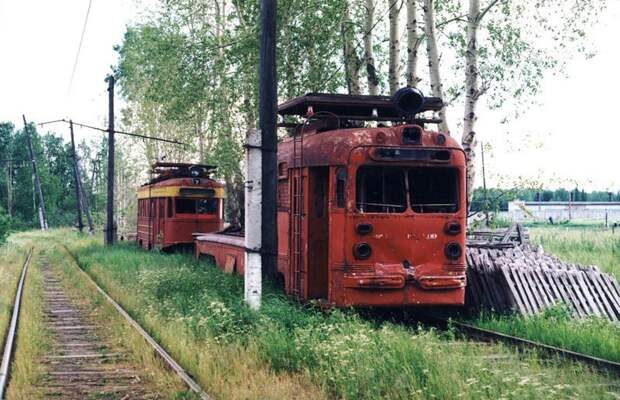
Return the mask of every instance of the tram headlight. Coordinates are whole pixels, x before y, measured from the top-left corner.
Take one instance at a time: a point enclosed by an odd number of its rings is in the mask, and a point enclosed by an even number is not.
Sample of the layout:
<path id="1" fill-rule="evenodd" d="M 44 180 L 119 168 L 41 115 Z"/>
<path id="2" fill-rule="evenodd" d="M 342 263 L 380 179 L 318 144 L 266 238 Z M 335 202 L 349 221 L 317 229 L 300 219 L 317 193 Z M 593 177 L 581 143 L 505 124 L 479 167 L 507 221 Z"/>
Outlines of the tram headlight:
<path id="1" fill-rule="evenodd" d="M 362 242 L 363 243 L 358 243 L 354 246 L 353 251 L 354 257 L 359 260 L 363 260 L 367 259 L 371 256 L 372 252 L 372 248 L 371 247 L 368 243 Z"/>
<path id="2" fill-rule="evenodd" d="M 446 257 L 452 260 L 455 260 L 460 258 L 462 254 L 462 249 L 461 245 L 455 242 L 451 242 L 446 245 L 445 249 L 445 253 Z"/>
<path id="3" fill-rule="evenodd" d="M 189 170 L 190 175 L 192 178 L 196 178 L 200 177 L 201 173 L 201 169 L 197 167 L 193 166 L 195 167 L 190 167 Z"/>

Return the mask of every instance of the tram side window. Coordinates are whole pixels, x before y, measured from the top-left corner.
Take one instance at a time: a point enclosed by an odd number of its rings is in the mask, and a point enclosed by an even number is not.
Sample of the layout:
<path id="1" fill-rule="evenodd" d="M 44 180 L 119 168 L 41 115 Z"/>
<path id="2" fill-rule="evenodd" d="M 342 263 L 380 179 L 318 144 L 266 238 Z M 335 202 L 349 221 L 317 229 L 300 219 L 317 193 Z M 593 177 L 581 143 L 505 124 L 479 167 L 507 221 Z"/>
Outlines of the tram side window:
<path id="1" fill-rule="evenodd" d="M 358 210 L 365 213 L 401 213 L 405 211 L 407 207 L 406 201 L 405 176 L 404 170 L 399 167 L 366 166 L 358 169 L 356 183 L 356 202 Z"/>
<path id="2" fill-rule="evenodd" d="M 167 216 L 168 218 L 172 218 L 173 216 L 173 200 L 172 198 L 168 198 L 167 201 Z"/>
<path id="3" fill-rule="evenodd" d="M 340 208 L 345 207 L 345 196 L 346 186 L 347 172 L 345 168 L 341 167 L 336 170 L 336 206 Z"/>
<path id="4" fill-rule="evenodd" d="M 410 169 L 408 174 L 411 205 L 414 212 L 423 213 L 452 213 L 458 211 L 459 194 L 458 173 L 457 169 L 449 168 L 420 167 Z"/>

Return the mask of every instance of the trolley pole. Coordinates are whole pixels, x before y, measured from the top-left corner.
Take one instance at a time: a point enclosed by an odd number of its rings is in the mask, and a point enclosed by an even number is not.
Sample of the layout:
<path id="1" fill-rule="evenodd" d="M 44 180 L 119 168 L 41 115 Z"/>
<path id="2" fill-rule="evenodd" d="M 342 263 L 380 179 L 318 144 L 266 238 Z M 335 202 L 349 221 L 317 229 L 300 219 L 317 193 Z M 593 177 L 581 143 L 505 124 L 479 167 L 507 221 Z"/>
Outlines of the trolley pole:
<path id="1" fill-rule="evenodd" d="M 34 178 L 35 182 L 35 187 L 39 201 L 39 215 L 41 230 L 45 230 L 48 228 L 46 216 L 45 205 L 36 163 L 32 146 L 32 142 L 31 137 L 25 115 L 23 115 L 24 130 L 26 135 L 28 145 L 30 160 L 32 165 Z"/>
<path id="2" fill-rule="evenodd" d="M 77 158 L 75 146 L 74 133 L 72 120 L 70 120 L 69 123 L 71 141 L 72 151 L 72 156 L 74 164 L 74 169 L 73 167 L 75 186 L 76 200 L 77 222 L 78 228 L 81 233 L 83 231 L 82 206 L 80 187 L 79 177 L 78 170 Z"/>
<path id="3" fill-rule="evenodd" d="M 108 120 L 108 163 L 107 186 L 107 221 L 105 229 L 105 245 L 110 246 L 116 242 L 116 226 L 114 222 L 114 179 L 115 175 L 114 168 L 115 161 L 114 116 L 114 91 L 115 79 L 113 75 L 108 75 L 108 82 L 109 115 Z"/>

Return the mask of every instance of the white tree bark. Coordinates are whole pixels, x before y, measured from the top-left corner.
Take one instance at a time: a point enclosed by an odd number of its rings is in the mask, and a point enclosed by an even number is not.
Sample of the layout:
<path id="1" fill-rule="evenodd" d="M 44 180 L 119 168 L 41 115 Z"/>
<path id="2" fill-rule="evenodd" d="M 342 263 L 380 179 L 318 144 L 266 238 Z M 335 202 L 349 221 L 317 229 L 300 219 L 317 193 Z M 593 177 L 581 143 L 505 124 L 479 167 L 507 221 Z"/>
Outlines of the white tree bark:
<path id="1" fill-rule="evenodd" d="M 478 100 L 480 93 L 479 82 L 478 59 L 478 30 L 480 19 L 480 7 L 479 0 L 469 0 L 468 22 L 467 29 L 467 46 L 465 56 L 465 97 L 464 120 L 462 138 L 462 145 L 466 155 L 467 173 L 467 191 L 468 201 L 471 202 L 475 177 L 475 150 L 477 141 L 475 130 L 475 125 L 477 118 L 476 109 Z"/>
<path id="2" fill-rule="evenodd" d="M 346 76 L 348 88 L 350 94 L 361 94 L 361 90 L 359 74 L 361 63 L 356 51 L 354 41 L 354 27 L 351 21 L 349 7 L 347 5 L 341 26 L 341 30 L 343 39 L 343 48 Z"/>
<path id="3" fill-rule="evenodd" d="M 418 81 L 417 72 L 418 49 L 420 42 L 417 32 L 417 15 L 416 10 L 417 0 L 407 0 L 407 61 L 406 80 L 408 86 L 415 87 Z"/>
<path id="4" fill-rule="evenodd" d="M 390 94 L 394 94 L 399 89 L 400 83 L 399 79 L 400 77 L 400 37 L 399 24 L 400 4 L 399 0 L 389 0 L 389 78 L 389 84 Z"/>
<path id="5" fill-rule="evenodd" d="M 261 277 L 262 259 L 260 251 L 262 246 L 261 233 L 262 218 L 261 213 L 262 183 L 262 175 L 261 130 L 251 130 L 247 138 L 246 167 L 245 200 L 245 244 L 246 250 L 245 257 L 244 286 L 245 300 L 251 309 L 258 309 L 261 303 L 262 281 Z"/>
<path id="6" fill-rule="evenodd" d="M 436 32 L 434 12 L 434 0 L 424 0 L 423 7 L 425 22 L 425 31 L 427 48 L 431 87 L 432 96 L 443 98 L 443 90 L 440 72 L 438 48 L 437 47 Z M 442 121 L 439 125 L 440 131 L 449 134 L 446 111 L 445 107 L 439 111 L 439 117 Z"/>
<path id="7" fill-rule="evenodd" d="M 375 0 L 365 0 L 365 7 L 366 11 L 365 15 L 364 34 L 364 62 L 367 74 L 369 94 L 372 95 L 379 95 L 379 83 L 375 64 L 373 46 L 373 34 L 374 26 Z"/>

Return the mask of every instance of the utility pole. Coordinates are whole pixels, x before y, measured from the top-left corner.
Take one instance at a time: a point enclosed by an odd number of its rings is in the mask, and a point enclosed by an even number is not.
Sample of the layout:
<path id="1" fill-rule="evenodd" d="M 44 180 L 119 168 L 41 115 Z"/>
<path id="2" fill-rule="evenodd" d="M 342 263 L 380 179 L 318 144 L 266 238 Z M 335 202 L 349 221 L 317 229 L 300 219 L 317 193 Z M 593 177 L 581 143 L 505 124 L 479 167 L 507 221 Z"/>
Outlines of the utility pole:
<path id="1" fill-rule="evenodd" d="M 29 153 L 32 166 L 35 183 L 35 188 L 38 196 L 39 202 L 39 215 L 41 230 L 45 230 L 48 228 L 43 193 L 42 193 L 40 180 L 37 169 L 36 162 L 32 146 L 32 142 L 30 133 L 28 129 L 28 125 L 24 114 L 23 117 L 24 128 L 28 144 Z"/>
<path id="2" fill-rule="evenodd" d="M 13 193 L 12 180 L 13 176 L 12 161 L 7 162 L 7 177 L 6 175 L 7 183 L 7 210 L 9 217 L 12 217 L 13 197 Z"/>
<path id="3" fill-rule="evenodd" d="M 74 164 L 74 169 L 73 167 L 75 186 L 76 200 L 77 222 L 78 228 L 81 233 L 84 227 L 82 217 L 82 205 L 79 179 L 77 161 L 77 157 L 76 153 L 74 136 L 73 123 L 70 119 L 69 124 L 71 141 L 72 149 L 72 156 Z"/>
<path id="4" fill-rule="evenodd" d="M 108 118 L 108 163 L 107 188 L 107 221 L 105 229 L 105 244 L 109 246 L 114 244 L 116 240 L 116 226 L 114 222 L 114 165 L 115 161 L 114 120 L 114 91 L 115 79 L 113 75 L 109 75 L 108 78 L 109 117 Z"/>
<path id="5" fill-rule="evenodd" d="M 483 186 L 484 204 L 485 222 L 485 226 L 488 227 L 490 226 L 489 214 L 488 205 L 488 196 L 486 182 L 485 164 L 484 151 L 484 142 L 481 142 L 481 158 L 482 164 Z"/>
<path id="6" fill-rule="evenodd" d="M 78 192 L 79 199 L 79 204 L 86 215 L 87 220 L 89 227 L 89 232 L 90 234 L 94 233 L 94 226 L 91 214 L 90 213 L 88 200 L 84 192 L 81 180 L 81 175 L 79 167 L 79 159 L 75 147 L 74 133 L 73 128 L 73 123 L 71 119 L 69 122 L 70 126 L 72 146 L 73 153 L 76 178 L 76 184 Z M 84 226 L 81 222 L 81 216 L 80 219 L 80 226 Z"/>
<path id="7" fill-rule="evenodd" d="M 276 211 L 277 169 L 277 138 L 276 133 L 277 111 L 276 54 L 276 12 L 277 0 L 260 0 L 261 18 L 260 58 L 259 69 L 259 131 L 252 131 L 248 136 L 247 151 L 248 170 L 246 186 L 246 208 L 245 223 L 246 229 L 255 230 L 256 234 L 246 233 L 246 260 L 250 262 L 245 267 L 245 300 L 251 308 L 257 309 L 261 306 L 262 276 L 275 277 L 277 256 L 277 215 Z M 256 240 L 255 235 L 260 233 L 260 240 Z M 251 202 L 258 198 L 259 203 Z"/>

